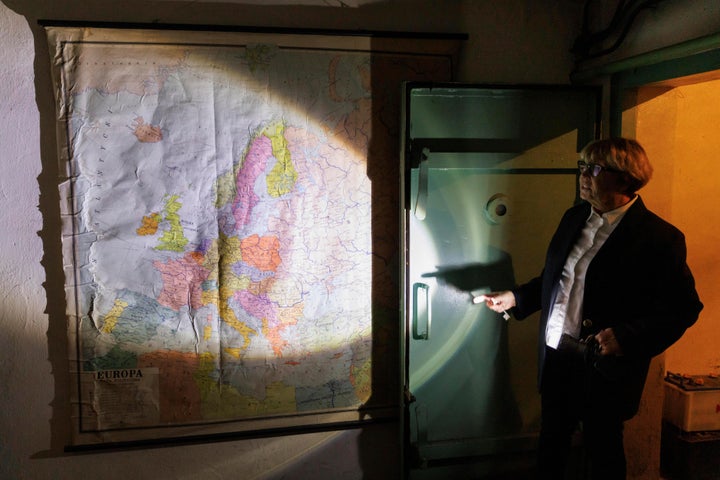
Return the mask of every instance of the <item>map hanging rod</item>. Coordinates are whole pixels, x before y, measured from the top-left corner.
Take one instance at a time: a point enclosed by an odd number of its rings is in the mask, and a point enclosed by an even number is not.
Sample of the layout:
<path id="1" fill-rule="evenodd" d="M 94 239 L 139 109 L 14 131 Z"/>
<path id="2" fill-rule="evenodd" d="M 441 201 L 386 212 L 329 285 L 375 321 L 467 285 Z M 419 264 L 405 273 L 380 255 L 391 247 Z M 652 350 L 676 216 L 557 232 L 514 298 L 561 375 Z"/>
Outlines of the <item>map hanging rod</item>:
<path id="1" fill-rule="evenodd" d="M 98 28 L 170 30 L 257 33 L 314 35 L 337 36 L 354 36 L 378 38 L 426 39 L 447 40 L 466 40 L 470 37 L 467 33 L 425 32 L 404 32 L 400 31 L 335 29 L 308 28 L 247 26 L 199 24 L 155 23 L 107 22 L 98 21 L 94 22 L 66 20 L 38 19 L 38 25 L 44 27 L 75 27 Z"/>

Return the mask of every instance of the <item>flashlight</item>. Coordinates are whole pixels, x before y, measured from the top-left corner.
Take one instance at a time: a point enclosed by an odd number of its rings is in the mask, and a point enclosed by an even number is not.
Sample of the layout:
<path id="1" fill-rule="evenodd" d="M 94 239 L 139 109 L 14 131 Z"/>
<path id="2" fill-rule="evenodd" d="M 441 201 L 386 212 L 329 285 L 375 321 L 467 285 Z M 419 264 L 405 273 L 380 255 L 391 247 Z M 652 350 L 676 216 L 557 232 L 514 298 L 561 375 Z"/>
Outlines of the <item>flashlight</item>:
<path id="1" fill-rule="evenodd" d="M 472 303 L 475 304 L 485 303 L 488 299 L 489 300 L 494 304 L 492 305 L 498 305 L 500 302 L 495 301 L 493 298 L 488 298 L 486 295 L 483 294 L 475 296 L 472 296 Z M 507 321 L 511 318 L 509 314 L 506 310 L 502 310 L 503 318 Z"/>

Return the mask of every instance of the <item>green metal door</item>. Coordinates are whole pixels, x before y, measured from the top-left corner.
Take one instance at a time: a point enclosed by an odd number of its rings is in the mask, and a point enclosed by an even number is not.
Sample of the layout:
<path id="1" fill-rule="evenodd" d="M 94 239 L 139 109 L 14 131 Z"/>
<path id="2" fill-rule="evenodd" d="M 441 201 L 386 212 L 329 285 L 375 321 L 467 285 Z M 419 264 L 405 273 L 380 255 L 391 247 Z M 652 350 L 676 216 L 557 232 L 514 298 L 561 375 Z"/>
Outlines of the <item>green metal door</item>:
<path id="1" fill-rule="evenodd" d="M 405 419 L 406 465 L 412 478 L 443 478 L 471 467 L 474 475 L 519 467 L 516 461 L 504 466 L 500 460 L 510 454 L 533 451 L 539 426 L 539 398 L 536 392 L 537 316 L 521 322 L 506 319 L 471 301 L 473 296 L 493 290 L 506 289 L 540 274 L 547 244 L 563 212 L 576 201 L 578 151 L 597 135 L 598 97 L 597 90 L 559 87 L 509 87 L 407 84 L 405 95 L 404 165 L 405 319 L 404 382 L 407 402 Z"/>

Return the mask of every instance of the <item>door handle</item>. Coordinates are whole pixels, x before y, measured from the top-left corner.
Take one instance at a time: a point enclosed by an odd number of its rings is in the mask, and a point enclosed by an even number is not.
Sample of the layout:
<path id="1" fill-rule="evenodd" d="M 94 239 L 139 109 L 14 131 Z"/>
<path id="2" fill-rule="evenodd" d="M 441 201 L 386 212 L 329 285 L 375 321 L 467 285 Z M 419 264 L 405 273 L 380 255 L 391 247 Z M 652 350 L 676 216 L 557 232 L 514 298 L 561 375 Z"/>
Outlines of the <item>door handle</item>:
<path id="1" fill-rule="evenodd" d="M 413 297 L 412 320 L 412 333 L 413 339 L 420 340 L 428 340 L 430 336 L 431 320 L 430 295 L 430 287 L 426 284 L 417 282 L 413 284 Z"/>

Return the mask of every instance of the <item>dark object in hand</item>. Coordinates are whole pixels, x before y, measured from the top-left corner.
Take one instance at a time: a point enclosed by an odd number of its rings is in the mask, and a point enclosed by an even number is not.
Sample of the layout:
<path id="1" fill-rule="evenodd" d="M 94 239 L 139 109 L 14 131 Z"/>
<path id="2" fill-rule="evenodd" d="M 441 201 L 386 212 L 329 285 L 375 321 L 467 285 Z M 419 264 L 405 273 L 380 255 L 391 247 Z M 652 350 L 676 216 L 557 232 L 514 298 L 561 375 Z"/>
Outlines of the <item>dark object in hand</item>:
<path id="1" fill-rule="evenodd" d="M 592 365 L 600 354 L 600 347 L 594 335 L 590 335 L 584 339 L 577 339 L 568 334 L 562 333 L 558 347 L 558 351 L 564 353 L 569 354 L 585 361 L 586 364 Z"/>
<path id="2" fill-rule="evenodd" d="M 567 334 L 562 334 L 557 351 L 576 358 L 584 362 L 586 366 L 593 368 L 609 380 L 617 380 L 621 373 L 618 357 L 614 355 L 601 355 L 600 350 L 600 346 L 594 335 L 590 335 L 584 339 L 577 339 Z"/>

